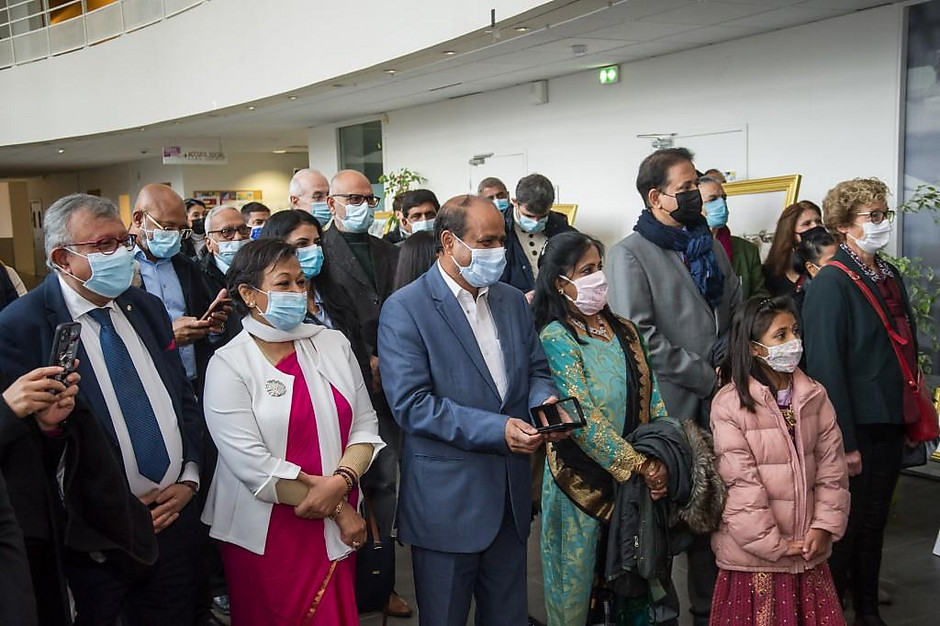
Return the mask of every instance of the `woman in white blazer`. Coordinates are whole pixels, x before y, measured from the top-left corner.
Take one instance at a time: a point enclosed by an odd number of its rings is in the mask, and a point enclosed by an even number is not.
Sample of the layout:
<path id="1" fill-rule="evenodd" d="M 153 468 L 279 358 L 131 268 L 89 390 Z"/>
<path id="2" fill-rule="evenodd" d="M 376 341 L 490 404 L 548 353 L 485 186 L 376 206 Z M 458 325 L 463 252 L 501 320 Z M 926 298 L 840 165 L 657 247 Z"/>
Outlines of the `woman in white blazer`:
<path id="1" fill-rule="evenodd" d="M 292 246 L 279 240 L 269 239 L 250 242 L 236 256 L 226 277 L 235 310 L 244 316 L 242 332 L 214 355 L 207 370 L 204 406 L 207 425 L 220 454 L 202 520 L 211 526 L 210 535 L 219 541 L 229 589 L 232 625 L 287 624 L 357 625 L 354 552 L 366 539 L 366 523 L 357 511 L 359 499 L 358 481 L 384 444 L 378 436 L 377 419 L 350 344 L 340 332 L 302 322 L 306 311 L 306 280 Z"/>

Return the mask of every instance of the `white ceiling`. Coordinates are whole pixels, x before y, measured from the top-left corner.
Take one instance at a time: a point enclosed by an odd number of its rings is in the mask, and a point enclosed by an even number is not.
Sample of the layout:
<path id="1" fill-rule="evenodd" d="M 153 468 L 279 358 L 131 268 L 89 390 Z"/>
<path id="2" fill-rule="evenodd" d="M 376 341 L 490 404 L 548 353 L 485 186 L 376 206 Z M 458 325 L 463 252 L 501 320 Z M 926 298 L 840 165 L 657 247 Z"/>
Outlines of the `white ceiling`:
<path id="1" fill-rule="evenodd" d="M 329 123 L 554 77 L 598 67 L 662 55 L 826 19 L 902 0 L 619 0 L 556 0 L 492 30 L 486 29 L 401 59 L 288 94 L 282 94 L 243 106 L 117 133 L 38 144 L 0 148 L 0 176 L 16 176 L 82 169 L 160 155 L 163 146 L 218 140 L 227 152 L 306 151 L 307 128 Z M 587 45 L 587 54 L 575 56 L 573 45 Z"/>

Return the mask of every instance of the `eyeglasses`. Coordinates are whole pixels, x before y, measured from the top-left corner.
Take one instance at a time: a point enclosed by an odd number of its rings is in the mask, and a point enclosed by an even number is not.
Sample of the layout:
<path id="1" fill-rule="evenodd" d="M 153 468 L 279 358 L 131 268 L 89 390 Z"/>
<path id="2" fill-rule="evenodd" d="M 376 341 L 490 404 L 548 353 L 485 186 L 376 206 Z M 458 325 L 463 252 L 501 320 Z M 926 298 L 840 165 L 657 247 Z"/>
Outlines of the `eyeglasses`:
<path id="1" fill-rule="evenodd" d="M 160 230 L 168 232 L 179 232 L 182 240 L 190 238 L 193 232 L 191 228 L 170 228 L 162 225 L 145 211 L 144 213 L 145 217 L 155 224 Z M 146 233 L 146 229 L 144 229 Z"/>
<path id="2" fill-rule="evenodd" d="M 358 205 L 364 202 L 367 202 L 370 208 L 375 208 L 381 199 L 381 197 L 370 194 L 371 195 L 351 194 L 331 194 L 335 197 L 339 197 L 346 198 L 346 204 L 351 205 Z"/>
<path id="3" fill-rule="evenodd" d="M 244 225 L 237 227 L 227 227 L 222 229 L 207 231 L 207 234 L 219 234 L 223 240 L 233 241 L 236 235 L 240 235 L 244 238 L 248 238 L 251 233 L 251 228 L 246 225 Z"/>
<path id="4" fill-rule="evenodd" d="M 136 240 L 136 235 L 129 234 L 122 238 L 107 238 L 96 241 L 84 242 L 76 242 L 62 245 L 66 248 L 81 246 L 87 246 L 92 248 L 93 253 L 100 253 L 106 255 L 110 255 L 117 251 L 118 247 L 123 247 L 129 251 L 133 250 Z"/>
<path id="5" fill-rule="evenodd" d="M 883 211 L 877 210 L 864 213 L 858 213 L 857 216 L 868 216 L 872 224 L 881 224 L 886 218 L 889 222 L 893 222 L 896 212 L 892 210 Z"/>

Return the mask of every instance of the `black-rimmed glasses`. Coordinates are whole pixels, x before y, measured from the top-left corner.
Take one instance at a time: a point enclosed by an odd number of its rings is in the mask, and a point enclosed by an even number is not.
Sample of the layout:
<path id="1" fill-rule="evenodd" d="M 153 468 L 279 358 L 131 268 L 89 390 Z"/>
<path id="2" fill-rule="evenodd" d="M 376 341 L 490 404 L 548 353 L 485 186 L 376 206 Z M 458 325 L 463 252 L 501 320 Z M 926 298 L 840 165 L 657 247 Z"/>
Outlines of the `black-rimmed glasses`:
<path id="1" fill-rule="evenodd" d="M 332 194 L 333 197 L 341 197 L 346 199 L 346 205 L 358 205 L 367 202 L 370 208 L 375 208 L 381 200 L 381 197 L 370 194 L 369 195 L 355 194 Z"/>

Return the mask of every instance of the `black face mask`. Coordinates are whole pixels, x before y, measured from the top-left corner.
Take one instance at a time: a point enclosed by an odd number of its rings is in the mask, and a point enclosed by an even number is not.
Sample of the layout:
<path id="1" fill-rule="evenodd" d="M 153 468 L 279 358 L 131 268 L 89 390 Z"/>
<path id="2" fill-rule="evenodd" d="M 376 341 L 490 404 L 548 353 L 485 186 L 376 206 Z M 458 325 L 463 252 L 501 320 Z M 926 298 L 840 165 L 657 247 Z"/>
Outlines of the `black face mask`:
<path id="1" fill-rule="evenodd" d="M 191 226 L 193 233 L 200 235 L 205 235 L 205 222 L 204 218 L 197 218 L 192 220 L 192 226 Z"/>
<path id="2" fill-rule="evenodd" d="M 670 216 L 678 222 L 687 227 L 691 227 L 696 225 L 705 219 L 702 215 L 702 210 L 703 204 L 702 197 L 698 189 L 691 190 L 677 193 L 674 197 L 677 202 L 677 208 L 670 212 Z"/>

